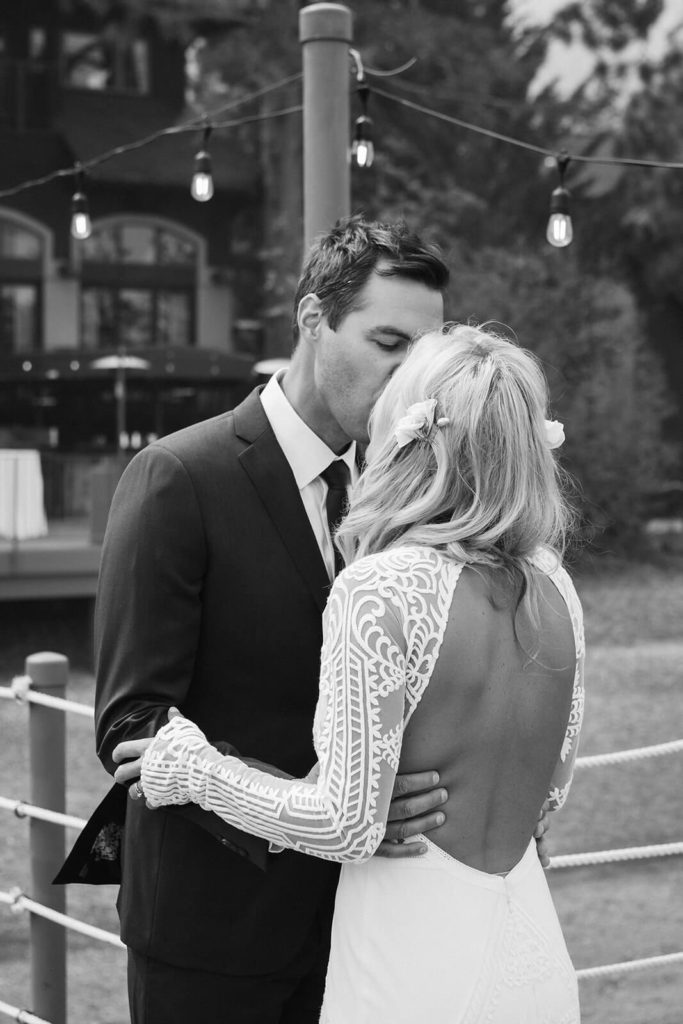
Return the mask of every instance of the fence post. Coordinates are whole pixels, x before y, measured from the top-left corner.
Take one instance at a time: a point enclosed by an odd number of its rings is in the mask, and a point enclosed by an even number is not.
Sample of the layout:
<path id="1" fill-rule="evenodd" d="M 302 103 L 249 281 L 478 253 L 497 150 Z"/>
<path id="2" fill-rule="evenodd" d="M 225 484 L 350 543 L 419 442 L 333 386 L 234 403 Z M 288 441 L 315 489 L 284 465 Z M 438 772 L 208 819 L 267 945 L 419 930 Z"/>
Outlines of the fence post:
<path id="1" fill-rule="evenodd" d="M 31 703 L 29 713 L 31 803 L 64 814 L 66 781 L 65 712 Z M 33 914 L 30 918 L 32 995 L 32 1011 L 53 1024 L 66 1024 L 66 933 L 64 927 Z M 63 914 L 66 906 L 65 887 L 50 884 L 65 857 L 65 839 L 63 827 L 31 818 L 30 825 L 30 851 L 32 882 L 32 899 Z M 25 661 L 25 674 L 31 678 L 31 688 L 65 698 L 69 664 L 65 656 L 50 651 L 30 655 Z"/>

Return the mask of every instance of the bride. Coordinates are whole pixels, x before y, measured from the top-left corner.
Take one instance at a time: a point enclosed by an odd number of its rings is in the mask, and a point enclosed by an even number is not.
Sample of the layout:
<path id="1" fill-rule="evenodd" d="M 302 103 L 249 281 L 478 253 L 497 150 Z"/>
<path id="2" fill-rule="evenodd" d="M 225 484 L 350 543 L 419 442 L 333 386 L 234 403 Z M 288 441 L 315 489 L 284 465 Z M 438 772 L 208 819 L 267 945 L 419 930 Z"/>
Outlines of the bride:
<path id="1" fill-rule="evenodd" d="M 581 605 L 560 559 L 568 515 L 552 450 L 563 440 L 561 424 L 546 421 L 547 382 L 533 355 L 483 329 L 460 325 L 423 335 L 391 379 L 372 412 L 367 464 L 336 537 L 347 565 L 332 587 L 325 614 L 319 697 L 313 729 L 318 761 L 306 779 L 282 779 L 219 753 L 192 722 L 174 712 L 143 755 L 141 783 L 149 807 L 193 801 L 242 829 L 268 839 L 272 853 L 285 848 L 344 863 L 337 892 L 322 1024 L 514 1024 L 572 1024 L 579 1021 L 577 984 L 533 838 L 540 805 L 560 808 L 569 790 L 583 709 L 583 634 Z M 372 857 L 383 837 L 395 776 L 427 765 L 435 766 L 449 795 L 445 826 L 418 840 L 426 855 L 398 860 Z"/>

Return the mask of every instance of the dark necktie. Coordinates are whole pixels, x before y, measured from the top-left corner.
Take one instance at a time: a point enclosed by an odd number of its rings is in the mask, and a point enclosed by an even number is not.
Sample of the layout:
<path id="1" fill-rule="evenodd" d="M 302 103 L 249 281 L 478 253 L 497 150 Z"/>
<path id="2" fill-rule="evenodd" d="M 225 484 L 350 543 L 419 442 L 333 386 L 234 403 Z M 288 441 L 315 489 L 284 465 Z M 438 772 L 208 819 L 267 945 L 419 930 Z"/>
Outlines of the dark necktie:
<path id="1" fill-rule="evenodd" d="M 320 475 L 327 485 L 328 489 L 326 500 L 326 512 L 331 538 L 334 538 L 334 531 L 346 511 L 347 495 L 347 489 L 350 478 L 349 468 L 344 460 L 334 460 Z M 335 567 L 335 577 L 343 567 L 343 559 L 333 540 Z"/>

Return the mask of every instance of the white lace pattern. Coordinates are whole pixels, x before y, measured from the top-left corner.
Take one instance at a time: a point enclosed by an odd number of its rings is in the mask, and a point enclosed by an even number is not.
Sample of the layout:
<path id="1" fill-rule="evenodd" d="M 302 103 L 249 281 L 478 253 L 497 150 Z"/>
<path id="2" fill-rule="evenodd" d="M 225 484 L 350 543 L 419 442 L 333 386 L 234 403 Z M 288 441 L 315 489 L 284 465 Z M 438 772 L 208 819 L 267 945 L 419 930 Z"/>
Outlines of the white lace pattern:
<path id="1" fill-rule="evenodd" d="M 312 733 L 318 763 L 305 780 L 284 780 L 243 764 L 238 758 L 220 755 L 193 723 L 177 717 L 159 732 L 143 758 L 142 786 L 151 806 L 192 801 L 232 824 L 268 840 L 272 848 L 285 847 L 333 861 L 363 861 L 372 856 L 383 838 L 395 777 L 398 768 L 404 727 L 419 703 L 436 664 L 461 566 L 429 548 L 404 547 L 369 556 L 351 565 L 335 580 L 324 615 L 319 698 Z M 577 640 L 577 668 L 570 722 L 550 794 L 552 806 L 560 806 L 569 788 L 583 709 L 583 673 L 581 608 L 567 574 L 559 566 L 539 564 L 555 581 L 568 604 Z"/>

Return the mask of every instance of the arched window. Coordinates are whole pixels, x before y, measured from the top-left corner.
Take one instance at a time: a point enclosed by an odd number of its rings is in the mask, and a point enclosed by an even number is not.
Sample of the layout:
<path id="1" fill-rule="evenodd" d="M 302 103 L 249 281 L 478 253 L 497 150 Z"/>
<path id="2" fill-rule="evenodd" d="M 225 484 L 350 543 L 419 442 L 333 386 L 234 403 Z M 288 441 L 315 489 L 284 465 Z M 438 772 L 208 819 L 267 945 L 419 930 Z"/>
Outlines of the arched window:
<path id="1" fill-rule="evenodd" d="M 199 241 L 181 230 L 166 224 L 133 219 L 125 219 L 95 224 L 91 237 L 80 244 L 81 280 L 81 347 L 91 350 L 120 347 L 129 349 L 194 345 L 197 279 L 200 251 Z"/>
<path id="2" fill-rule="evenodd" d="M 0 354 L 27 353 L 41 347 L 41 328 L 42 286 L 44 270 L 45 241 L 39 232 L 0 211 Z"/>

